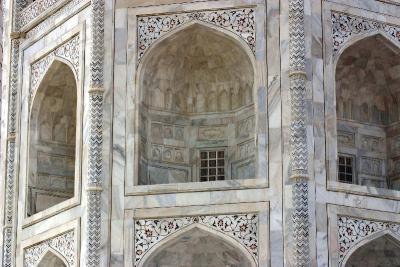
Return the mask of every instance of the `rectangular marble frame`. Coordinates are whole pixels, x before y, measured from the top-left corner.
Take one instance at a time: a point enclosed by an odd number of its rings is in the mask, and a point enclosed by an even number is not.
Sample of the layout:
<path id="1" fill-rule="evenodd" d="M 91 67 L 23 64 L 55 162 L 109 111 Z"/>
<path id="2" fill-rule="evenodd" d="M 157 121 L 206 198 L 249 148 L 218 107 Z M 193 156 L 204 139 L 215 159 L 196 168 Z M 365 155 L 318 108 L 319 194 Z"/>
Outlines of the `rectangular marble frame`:
<path id="1" fill-rule="evenodd" d="M 350 217 L 382 222 L 387 222 L 400 223 L 400 214 L 398 213 L 385 212 L 381 211 L 351 207 L 329 204 L 327 205 L 328 235 L 329 263 L 329 267 L 330 266 L 334 267 L 339 266 L 339 248 L 338 231 L 337 218 L 342 215 Z"/>
<path id="2" fill-rule="evenodd" d="M 345 192 L 362 195 L 376 196 L 393 199 L 400 199 L 400 191 L 353 184 L 346 184 L 337 181 L 337 164 L 336 160 L 337 154 L 337 142 L 336 105 L 335 82 L 335 68 L 338 60 L 343 49 L 335 54 L 333 53 L 331 12 L 337 12 L 349 14 L 355 16 L 400 26 L 400 17 L 385 16 L 363 9 L 347 6 L 325 1 L 322 8 L 323 36 L 324 43 L 323 44 L 324 78 L 325 134 L 326 175 L 327 183 L 327 190 Z M 360 39 L 360 36 L 370 36 L 361 34 L 347 41 L 347 45 Z"/>
<path id="3" fill-rule="evenodd" d="M 270 211 L 269 202 L 250 202 L 248 203 L 231 204 L 217 205 L 191 206 L 160 208 L 142 208 L 125 210 L 124 215 L 124 236 L 129 238 L 124 238 L 124 266 L 133 266 L 133 255 L 134 241 L 132 237 L 134 236 L 134 219 L 146 219 L 167 218 L 193 216 L 213 215 L 257 213 L 259 216 L 258 232 L 259 252 L 258 266 L 266 267 L 271 265 L 270 244 L 269 232 L 270 228 Z"/>
<path id="4" fill-rule="evenodd" d="M 38 24 L 45 19 L 50 15 L 55 12 L 62 7 L 72 0 L 58 0 L 55 4 L 48 8 L 46 10 L 39 14 L 23 26 L 20 30 L 23 32 L 25 32 Z M 39 1 L 34 1 L 24 8 L 21 12 L 22 13 L 33 5 L 40 5 L 41 2 L 44 2 L 48 0 L 37 0 Z"/>
<path id="5" fill-rule="evenodd" d="M 125 191 L 126 195 L 133 195 L 167 193 L 185 191 L 204 191 L 216 189 L 221 190 L 268 187 L 268 126 L 268 114 L 266 105 L 268 96 L 266 80 L 267 74 L 266 49 L 267 38 L 265 34 L 266 25 L 265 8 L 265 2 L 260 0 L 254 0 L 248 1 L 237 0 L 233 1 L 227 1 L 179 4 L 173 4 L 166 6 L 141 7 L 133 8 L 134 4 L 126 3 L 127 20 L 124 25 L 126 33 L 127 46 L 123 47 L 126 51 L 116 53 L 126 53 L 127 61 L 125 70 L 126 80 L 125 84 L 127 97 L 126 96 L 125 111 L 126 115 L 125 128 Z M 251 7 L 255 7 L 256 29 L 255 76 L 255 90 L 254 95 L 262 93 L 265 97 L 265 101 L 261 101 L 262 107 L 257 107 L 257 101 L 255 101 L 258 127 L 256 131 L 258 133 L 257 164 L 258 176 L 254 179 L 221 181 L 213 182 L 168 184 L 156 185 L 143 185 L 137 186 L 135 181 L 138 175 L 138 163 L 137 158 L 140 138 L 137 132 L 138 124 L 138 90 L 133 89 L 138 87 L 137 80 L 137 32 L 137 16 L 142 15 L 189 12 L 203 10 L 234 9 L 234 8 Z M 116 71 L 119 68 L 115 66 Z"/>
<path id="6" fill-rule="evenodd" d="M 73 267 L 79 267 L 80 263 L 80 244 L 81 224 L 80 219 L 75 219 L 75 220 L 65 223 L 55 227 L 36 234 L 31 237 L 26 239 L 21 242 L 20 248 L 18 251 L 17 262 L 17 266 L 24 266 L 23 262 L 24 260 L 24 250 L 29 247 L 34 246 L 34 245 L 50 239 L 66 232 L 74 231 L 76 238 L 74 243 L 75 251 L 75 256 L 74 254 L 76 265 Z"/>
<path id="7" fill-rule="evenodd" d="M 38 222 L 51 216 L 71 208 L 80 204 L 81 200 L 82 161 L 83 139 L 83 108 L 84 76 L 85 69 L 84 66 L 84 54 L 86 42 L 86 32 L 84 23 L 78 23 L 78 25 L 63 33 L 56 33 L 57 37 L 54 36 L 52 41 L 43 49 L 34 53 L 31 57 L 25 58 L 21 55 L 24 74 L 21 83 L 22 88 L 21 105 L 21 147 L 20 151 L 21 155 L 25 155 L 26 161 L 21 160 L 19 171 L 20 183 L 19 188 L 22 193 L 19 197 L 23 206 L 19 214 L 19 218 L 22 223 L 22 227 L 26 227 Z M 26 216 L 27 176 L 29 161 L 29 147 L 29 96 L 31 68 L 32 63 L 49 53 L 75 35 L 79 35 L 80 48 L 79 69 L 79 74 L 80 78 L 77 82 L 77 117 L 76 142 L 74 197 L 53 206 L 43 211 L 37 213 L 27 218 Z M 22 44 L 21 50 L 24 51 L 30 47 L 35 41 Z"/>

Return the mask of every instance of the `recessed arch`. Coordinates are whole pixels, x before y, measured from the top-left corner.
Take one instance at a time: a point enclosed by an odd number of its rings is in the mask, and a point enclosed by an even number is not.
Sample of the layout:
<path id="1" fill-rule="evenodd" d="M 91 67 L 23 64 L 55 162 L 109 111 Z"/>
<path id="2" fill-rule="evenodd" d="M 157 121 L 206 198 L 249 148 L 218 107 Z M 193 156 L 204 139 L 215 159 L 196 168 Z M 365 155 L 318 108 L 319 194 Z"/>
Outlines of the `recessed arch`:
<path id="1" fill-rule="evenodd" d="M 400 82 L 400 45 L 379 31 L 375 31 L 353 38 L 339 51 L 334 71 L 335 83 L 335 101 L 337 125 L 338 181 L 343 182 L 383 188 L 399 189 L 400 183 L 400 172 L 395 168 L 397 160 L 395 156 L 398 152 L 394 150 L 394 144 L 398 138 L 397 129 L 400 125 L 400 115 L 399 111 L 400 91 L 397 86 Z"/>
<path id="2" fill-rule="evenodd" d="M 146 253 L 141 260 L 138 267 L 155 267 L 159 263 L 166 264 L 166 266 L 177 266 L 175 267 L 191 266 L 195 267 L 200 266 L 205 267 L 222 266 L 226 267 L 231 266 L 245 266 L 254 267 L 258 266 L 255 260 L 246 248 L 236 240 L 222 233 L 200 224 L 192 224 L 170 235 L 159 242 L 148 251 Z M 219 262 L 209 263 L 212 259 L 216 260 Z M 170 255 L 175 254 L 174 258 L 168 255 Z M 186 255 L 181 257 L 179 254 Z M 217 255 L 222 255 L 222 258 Z M 200 262 L 201 257 L 203 261 Z M 168 260 L 172 262 L 165 262 Z"/>
<path id="3" fill-rule="evenodd" d="M 383 230 L 368 236 L 364 238 L 359 242 L 354 245 L 346 254 L 342 261 L 341 266 L 346 267 L 357 267 L 362 262 L 362 266 L 368 267 L 383 266 L 400 266 L 400 236 L 394 233 L 390 230 Z"/>
<path id="4" fill-rule="evenodd" d="M 138 164 L 138 184 L 159 184 L 212 181 L 231 179 L 242 179 L 255 178 L 255 127 L 256 123 L 255 116 L 256 101 L 254 100 L 256 84 L 255 77 L 254 56 L 246 43 L 232 32 L 203 22 L 193 21 L 177 28 L 161 37 L 148 49 L 139 64 L 136 78 L 136 101 L 137 139 L 141 143 L 137 146 Z M 201 156 L 209 153 L 213 159 L 219 159 L 220 164 L 211 171 L 201 167 Z M 239 146 L 245 143 L 247 148 L 240 150 Z M 229 128 L 238 134 L 229 133 Z M 240 156 L 236 150 L 243 152 Z"/>
<path id="5" fill-rule="evenodd" d="M 386 33 L 381 31 L 382 30 L 375 30 L 360 34 L 357 34 L 353 36 L 347 40 L 346 41 L 335 54 L 333 58 L 333 64 L 336 70 L 336 66 L 341 56 L 347 49 L 347 48 L 351 47 L 361 41 L 361 42 L 367 38 L 372 37 L 380 37 L 384 39 L 395 47 L 399 49 L 400 49 L 400 42 L 399 42 L 392 38 Z"/>
<path id="6" fill-rule="evenodd" d="M 75 180 L 76 128 L 77 123 L 78 97 L 78 89 L 76 76 L 72 67 L 66 60 L 58 58 L 54 58 L 48 68 L 39 85 L 32 96 L 29 115 L 28 156 L 28 179 L 27 216 L 29 216 L 53 206 L 66 200 L 74 196 Z"/>
<path id="7" fill-rule="evenodd" d="M 214 31 L 216 33 L 229 38 L 233 41 L 237 43 L 246 53 L 251 60 L 254 70 L 255 68 L 254 52 L 251 49 L 246 41 L 241 37 L 233 32 L 218 26 L 202 21 L 196 20 L 192 20 L 171 30 L 165 34 L 160 37 L 149 46 L 144 54 L 141 58 L 138 63 L 138 76 L 140 76 L 141 70 L 144 66 L 147 60 L 146 58 L 151 56 L 152 50 L 156 50 L 163 45 L 163 41 L 172 37 L 176 36 L 176 34 L 188 28 L 192 27 L 196 25 L 204 27 Z"/>
<path id="8" fill-rule="evenodd" d="M 36 267 L 69 267 L 69 265 L 67 261 L 60 253 L 55 250 L 51 248 L 48 248 L 38 261 Z"/>
<path id="9" fill-rule="evenodd" d="M 39 81 L 35 83 L 37 84 L 31 88 L 30 89 L 31 93 L 30 94 L 30 103 L 32 103 L 36 96 L 36 94 L 38 90 L 36 89 L 40 88 L 43 83 L 46 83 L 46 78 L 53 76 L 47 72 L 51 71 L 51 72 L 55 71 L 57 65 L 62 64 L 64 64 L 68 66 L 71 70 L 74 75 L 75 81 L 77 84 L 78 82 L 78 75 L 76 71 L 75 66 L 68 60 L 64 58 L 54 55 L 53 55 L 50 60 L 50 61 L 46 66 L 39 78 Z"/>

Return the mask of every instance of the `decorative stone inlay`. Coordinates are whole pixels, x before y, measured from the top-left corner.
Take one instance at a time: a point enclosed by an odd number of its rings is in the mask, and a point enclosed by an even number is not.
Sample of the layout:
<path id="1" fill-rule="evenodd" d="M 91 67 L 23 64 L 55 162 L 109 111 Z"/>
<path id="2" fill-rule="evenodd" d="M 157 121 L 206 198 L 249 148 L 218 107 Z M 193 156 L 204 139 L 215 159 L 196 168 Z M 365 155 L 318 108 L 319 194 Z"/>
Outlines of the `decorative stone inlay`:
<path id="1" fill-rule="evenodd" d="M 41 22 L 26 33 L 26 38 L 30 38 L 36 35 L 40 32 L 53 26 L 59 21 L 61 17 L 65 18 L 73 14 L 82 8 L 82 4 L 86 1 L 84 0 L 72 0 L 52 14 L 48 16 L 45 20 Z"/>
<path id="2" fill-rule="evenodd" d="M 70 267 L 75 266 L 75 232 L 71 230 L 55 237 L 44 241 L 27 248 L 24 251 L 24 267 L 33 267 L 37 265 L 44 254 L 50 249 L 54 250 L 64 257 L 68 263 Z"/>
<path id="3" fill-rule="evenodd" d="M 190 217 L 151 219 L 143 219 L 135 220 L 135 230 L 134 234 L 135 242 L 135 267 L 139 264 L 144 255 L 155 245 L 170 235 L 190 225 L 199 224 L 206 226 L 223 233 L 235 239 L 243 245 L 258 263 L 258 214 L 236 214 L 234 215 L 199 216 Z"/>
<path id="4" fill-rule="evenodd" d="M 41 15 L 41 14 L 61 1 L 62 0 L 37 0 L 35 1 L 34 1 L 27 7 L 23 10 L 21 12 L 18 17 L 19 17 L 19 27 L 21 28 L 23 27 L 33 20 Z"/>
<path id="5" fill-rule="evenodd" d="M 342 266 L 343 259 L 345 258 L 349 250 L 356 244 L 361 241 L 366 237 L 384 230 L 391 230 L 395 234 L 400 236 L 400 223 L 385 222 L 375 221 L 356 218 L 343 216 L 338 216 L 338 229 L 339 251 L 339 267 Z"/>
<path id="6" fill-rule="evenodd" d="M 250 47 L 253 52 L 255 52 L 255 41 L 256 37 L 255 30 L 255 10 L 252 8 L 243 8 L 239 9 L 220 10 L 208 11 L 198 11 L 185 13 L 138 17 L 138 60 L 140 60 L 150 46 L 158 39 L 170 31 L 191 21 L 199 21 L 209 23 L 223 28 L 233 32 L 242 38 Z"/>
<path id="7" fill-rule="evenodd" d="M 307 78 L 306 73 L 305 23 L 304 0 L 289 0 L 289 57 L 290 71 L 289 75 L 290 81 L 290 107 L 291 111 L 290 128 L 290 140 L 291 172 L 290 176 L 293 181 L 292 190 L 292 201 L 293 205 L 291 213 L 291 218 L 293 241 L 288 248 L 293 262 L 288 264 L 299 267 L 310 266 L 310 244 L 309 239 L 310 225 L 309 206 L 308 202 L 309 196 L 308 177 L 308 152 L 306 122 L 306 82 Z"/>
<path id="8" fill-rule="evenodd" d="M 332 22 L 333 48 L 334 54 L 338 52 L 341 48 L 350 38 L 360 34 L 364 34 L 370 32 L 378 31 L 400 45 L 400 27 L 398 26 L 388 24 L 359 17 L 347 14 L 342 13 L 332 12 L 331 16 Z"/>
<path id="9" fill-rule="evenodd" d="M 55 57 L 59 57 L 65 59 L 71 63 L 74 69 L 75 74 L 79 77 L 79 68 L 80 46 L 80 40 L 79 35 L 76 35 L 69 40 L 55 49 L 44 57 L 35 62 L 31 66 L 31 82 L 29 96 L 30 96 L 29 101 L 31 102 L 33 96 L 42 79 L 50 66 L 50 65 Z"/>

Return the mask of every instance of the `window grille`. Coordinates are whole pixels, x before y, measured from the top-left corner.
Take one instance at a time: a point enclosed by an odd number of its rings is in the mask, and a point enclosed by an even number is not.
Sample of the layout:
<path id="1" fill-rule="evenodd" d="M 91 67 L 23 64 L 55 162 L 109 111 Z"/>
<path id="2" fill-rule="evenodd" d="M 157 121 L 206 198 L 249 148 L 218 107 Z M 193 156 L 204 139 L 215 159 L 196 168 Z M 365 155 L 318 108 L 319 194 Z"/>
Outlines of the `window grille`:
<path id="1" fill-rule="evenodd" d="M 200 182 L 212 181 L 221 180 L 225 180 L 225 150 L 215 150 L 213 151 L 200 151 Z"/>
<path id="2" fill-rule="evenodd" d="M 339 155 L 338 158 L 339 162 L 338 163 L 338 179 L 340 182 L 349 183 L 354 183 L 354 158 L 353 156 L 345 155 Z"/>

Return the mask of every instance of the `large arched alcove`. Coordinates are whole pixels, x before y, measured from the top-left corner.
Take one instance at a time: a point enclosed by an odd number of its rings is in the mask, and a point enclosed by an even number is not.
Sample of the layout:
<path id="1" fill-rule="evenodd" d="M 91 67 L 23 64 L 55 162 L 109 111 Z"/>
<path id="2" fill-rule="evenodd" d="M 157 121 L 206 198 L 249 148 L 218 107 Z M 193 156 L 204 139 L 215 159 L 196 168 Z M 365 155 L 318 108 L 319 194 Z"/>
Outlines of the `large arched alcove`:
<path id="1" fill-rule="evenodd" d="M 160 41 L 146 54 L 140 70 L 139 81 L 140 92 L 139 115 L 139 136 L 141 144 L 139 148 L 139 184 L 160 184 L 254 178 L 255 174 L 255 116 L 253 96 L 254 74 L 253 66 L 248 54 L 238 40 L 213 28 L 196 23 L 181 30 Z"/>
<path id="2" fill-rule="evenodd" d="M 36 92 L 32 101 L 29 122 L 29 159 L 28 182 L 28 195 L 27 199 L 28 215 L 32 215 L 73 197 L 74 193 L 76 129 L 77 109 L 77 87 L 75 77 L 73 72 L 69 66 L 61 61 L 55 60 L 50 67 L 45 75 Z"/>
<path id="3" fill-rule="evenodd" d="M 154 251 L 150 255 L 141 266 L 152 267 L 209 267 L 248 267 L 255 266 L 249 256 L 232 244 L 218 236 L 214 235 L 211 232 L 195 227 L 187 231 L 186 231 L 165 243 Z"/>
<path id="4" fill-rule="evenodd" d="M 397 158 L 400 154 L 400 124 L 399 120 L 400 82 L 400 49 L 380 34 L 367 37 L 353 44 L 344 51 L 338 61 L 336 68 L 336 99 L 338 142 L 338 180 L 342 182 L 385 188 L 400 189 L 400 162 Z"/>
<path id="5" fill-rule="evenodd" d="M 59 255 L 56 255 L 56 253 L 52 251 L 47 251 L 38 264 L 37 267 L 67 267 L 69 266 L 65 263 L 67 262 L 62 259 L 62 256 L 57 253 Z"/>
<path id="6" fill-rule="evenodd" d="M 345 263 L 345 267 L 357 267 L 361 266 L 366 267 L 384 267 L 388 266 L 395 267 L 400 267 L 400 242 L 396 239 L 386 234 L 367 243 L 362 246 L 352 253 Z"/>

